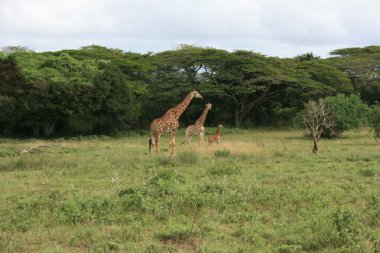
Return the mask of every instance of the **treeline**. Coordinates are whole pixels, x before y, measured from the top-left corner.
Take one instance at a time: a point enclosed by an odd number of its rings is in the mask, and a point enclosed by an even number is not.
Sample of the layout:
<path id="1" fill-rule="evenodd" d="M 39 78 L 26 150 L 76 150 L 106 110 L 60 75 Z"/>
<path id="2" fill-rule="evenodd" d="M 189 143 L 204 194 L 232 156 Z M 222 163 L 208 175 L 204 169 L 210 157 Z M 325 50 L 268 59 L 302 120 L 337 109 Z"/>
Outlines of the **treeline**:
<path id="1" fill-rule="evenodd" d="M 333 51 L 330 58 L 322 59 L 309 53 L 292 58 L 268 57 L 254 52 L 241 50 L 230 52 L 224 50 L 183 45 L 174 50 L 155 53 L 141 54 L 93 45 L 76 50 L 67 50 L 37 53 L 20 47 L 5 47 L 0 54 L 0 133 L 5 134 L 44 136 L 74 134 L 110 134 L 118 131 L 148 129 L 151 121 L 182 100 L 185 94 L 195 88 L 206 98 L 202 101 L 194 101 L 181 118 L 182 125 L 193 123 L 202 111 L 205 103 L 209 102 L 213 104 L 205 125 L 213 126 L 221 123 L 235 127 L 268 126 L 281 126 L 290 124 L 297 113 L 303 109 L 305 102 L 339 94 L 356 94 L 368 105 L 375 105 L 380 100 L 380 46 L 341 49 Z"/>

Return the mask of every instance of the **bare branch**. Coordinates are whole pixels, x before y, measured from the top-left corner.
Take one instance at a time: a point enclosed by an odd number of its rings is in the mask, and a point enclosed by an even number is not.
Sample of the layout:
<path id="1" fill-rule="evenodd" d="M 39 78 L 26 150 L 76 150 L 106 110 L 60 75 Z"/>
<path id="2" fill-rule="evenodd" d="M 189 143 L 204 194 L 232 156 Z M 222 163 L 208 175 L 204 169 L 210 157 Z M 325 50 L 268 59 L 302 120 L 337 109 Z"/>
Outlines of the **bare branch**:
<path id="1" fill-rule="evenodd" d="M 21 154 L 25 154 L 30 152 L 31 150 L 41 147 L 46 147 L 57 146 L 60 144 L 40 144 L 42 145 L 38 145 L 28 148 L 25 149 L 20 152 Z"/>

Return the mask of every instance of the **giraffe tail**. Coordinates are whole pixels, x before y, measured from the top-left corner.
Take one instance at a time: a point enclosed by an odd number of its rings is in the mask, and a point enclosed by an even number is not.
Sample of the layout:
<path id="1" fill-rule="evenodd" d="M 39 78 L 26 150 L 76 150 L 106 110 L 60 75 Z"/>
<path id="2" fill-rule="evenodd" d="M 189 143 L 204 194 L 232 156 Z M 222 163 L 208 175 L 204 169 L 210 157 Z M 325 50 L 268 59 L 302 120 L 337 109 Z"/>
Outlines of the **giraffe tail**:
<path id="1" fill-rule="evenodd" d="M 149 142 L 149 155 L 151 152 L 152 144 L 152 140 L 150 137 Z"/>

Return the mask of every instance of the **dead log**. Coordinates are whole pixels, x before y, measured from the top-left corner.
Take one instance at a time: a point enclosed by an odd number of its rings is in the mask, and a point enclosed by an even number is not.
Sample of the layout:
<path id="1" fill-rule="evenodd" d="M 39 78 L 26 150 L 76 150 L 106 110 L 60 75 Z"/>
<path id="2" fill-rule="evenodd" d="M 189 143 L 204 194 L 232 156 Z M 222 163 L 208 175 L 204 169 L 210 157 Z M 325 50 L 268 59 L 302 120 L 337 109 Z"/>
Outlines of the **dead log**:
<path id="1" fill-rule="evenodd" d="M 37 148 L 44 147 L 44 148 L 53 146 L 57 146 L 60 144 L 41 144 L 39 145 L 38 145 L 28 148 L 25 149 L 20 152 L 21 154 L 25 154 L 30 152 L 32 150 Z"/>

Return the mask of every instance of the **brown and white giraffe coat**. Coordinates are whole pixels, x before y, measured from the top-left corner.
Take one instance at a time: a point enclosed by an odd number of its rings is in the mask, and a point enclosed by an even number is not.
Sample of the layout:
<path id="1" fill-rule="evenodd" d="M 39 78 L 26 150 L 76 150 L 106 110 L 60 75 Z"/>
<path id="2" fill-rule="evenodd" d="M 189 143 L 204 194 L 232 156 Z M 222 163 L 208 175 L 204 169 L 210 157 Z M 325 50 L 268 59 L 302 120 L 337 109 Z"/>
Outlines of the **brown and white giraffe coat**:
<path id="1" fill-rule="evenodd" d="M 220 132 L 222 127 L 223 129 L 223 125 L 219 124 L 221 125 L 218 125 L 216 132 L 214 135 L 210 135 L 208 138 L 208 143 L 211 144 L 214 142 L 216 142 L 218 145 L 220 141 Z"/>
<path id="2" fill-rule="evenodd" d="M 199 144 L 203 143 L 203 138 L 205 130 L 204 125 L 205 120 L 207 116 L 209 110 L 211 109 L 212 105 L 213 104 L 207 103 L 204 110 L 200 116 L 196 121 L 195 124 L 191 125 L 186 128 L 185 135 L 185 139 L 181 144 L 185 143 L 185 144 L 189 145 L 191 140 L 191 137 L 194 136 L 194 135 L 199 137 Z"/>
<path id="3" fill-rule="evenodd" d="M 197 91 L 193 91 L 188 93 L 181 103 L 174 107 L 170 109 L 161 117 L 154 120 L 153 121 L 150 126 L 151 138 L 149 141 L 149 152 L 154 145 L 157 152 L 160 153 L 159 146 L 159 142 L 161 134 L 165 132 L 170 134 L 168 156 L 175 155 L 175 140 L 176 132 L 179 126 L 178 119 L 189 105 L 193 98 L 203 98 Z"/>

